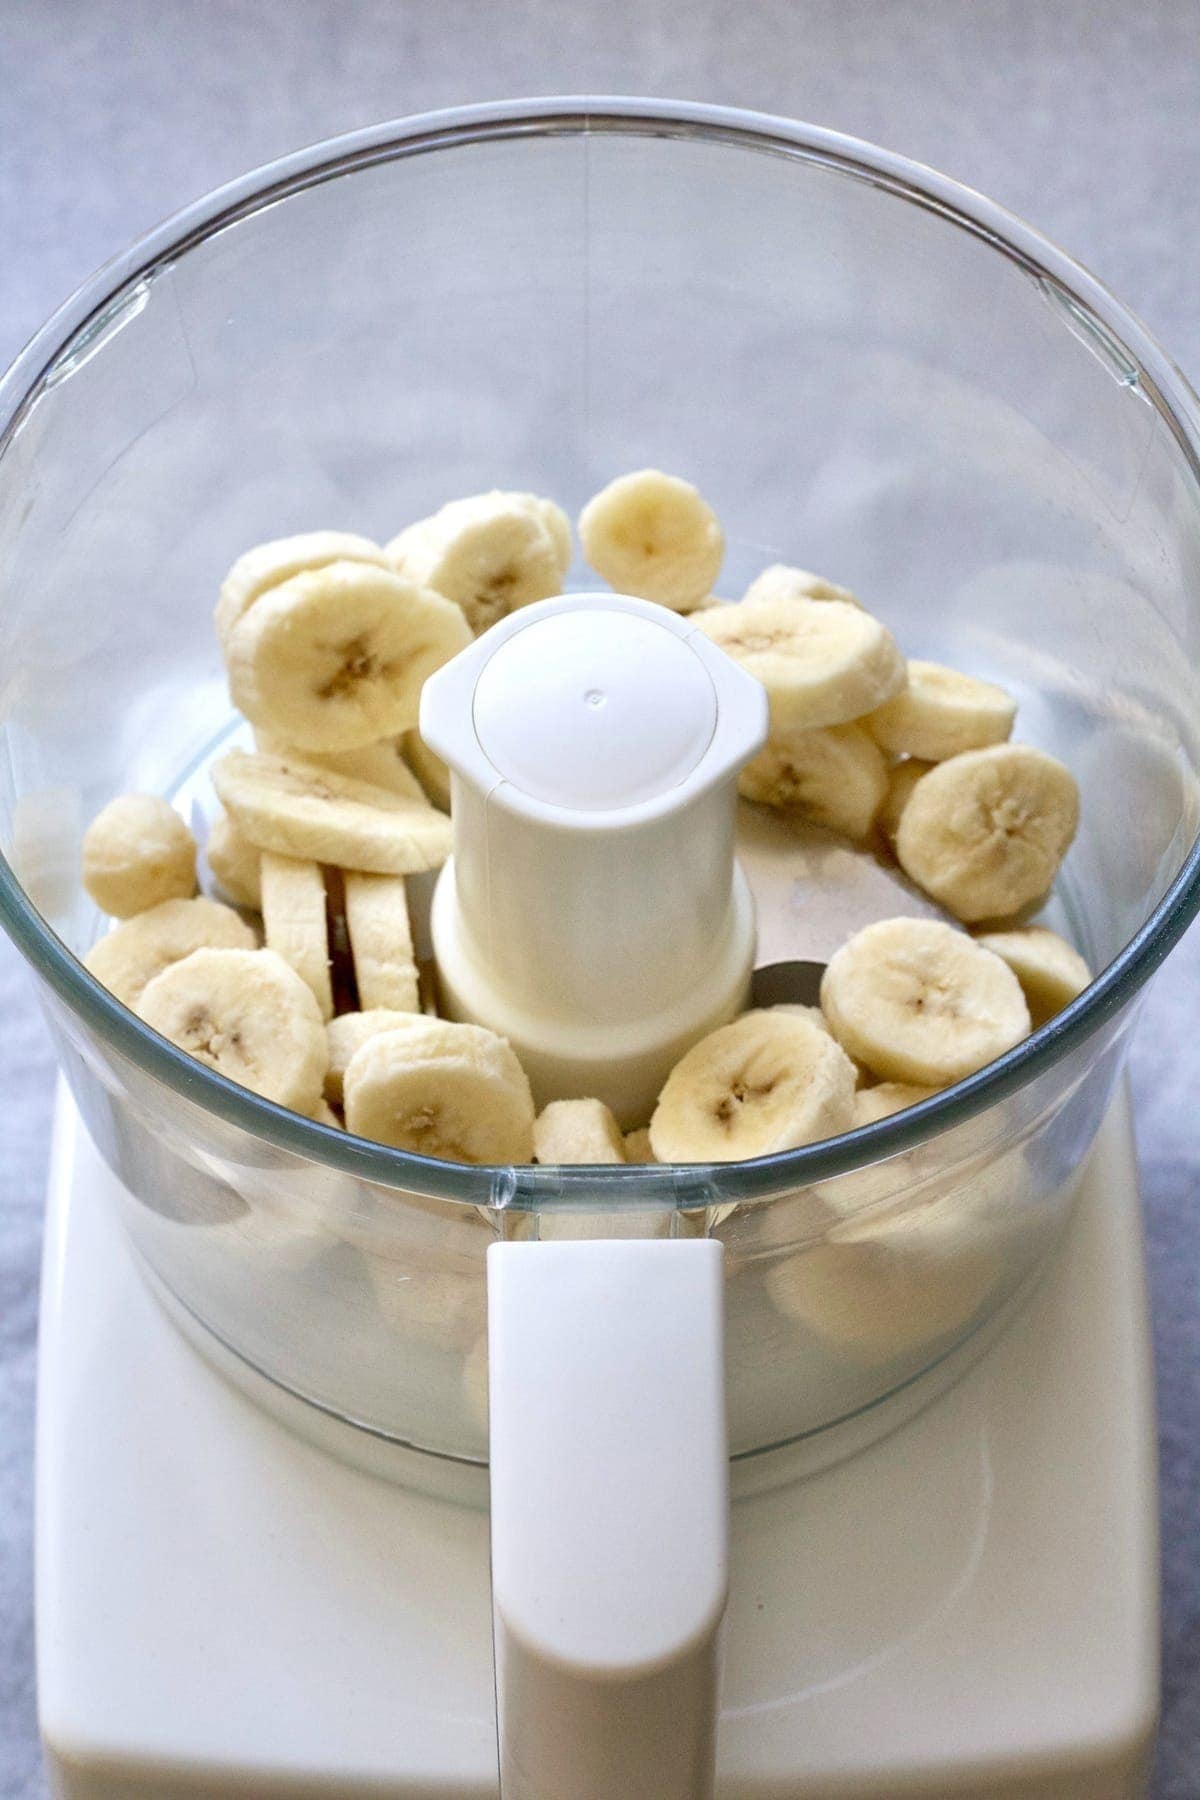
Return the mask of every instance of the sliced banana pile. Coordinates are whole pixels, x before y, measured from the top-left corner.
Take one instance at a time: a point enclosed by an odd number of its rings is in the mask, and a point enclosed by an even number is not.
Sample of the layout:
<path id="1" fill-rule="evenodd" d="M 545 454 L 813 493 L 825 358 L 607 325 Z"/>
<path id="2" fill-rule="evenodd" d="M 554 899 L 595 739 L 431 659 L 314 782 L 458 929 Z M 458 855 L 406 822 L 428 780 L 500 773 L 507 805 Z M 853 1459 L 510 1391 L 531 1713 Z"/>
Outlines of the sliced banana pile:
<path id="1" fill-rule="evenodd" d="M 906 660 L 889 630 L 850 589 L 801 568 L 772 564 L 735 604 L 714 601 L 725 541 L 714 510 L 690 482 L 649 468 L 614 479 L 581 510 L 577 530 L 586 562 L 616 589 L 692 615 L 695 627 L 764 683 L 770 704 L 770 740 L 739 777 L 745 799 L 814 822 L 899 863 L 906 875 L 978 936 L 924 918 L 885 919 L 852 936 L 829 962 L 818 1007 L 783 1006 L 746 1013 L 695 1043 L 670 1074 L 650 1120 L 620 1121 L 596 1098 L 555 1101 L 536 1116 L 529 1083 L 508 1043 L 490 1031 L 437 1017 L 435 970 L 420 958 L 427 884 L 451 852 L 451 775 L 415 729 L 424 679 L 511 610 L 560 593 L 572 559 L 571 524 L 558 504 L 534 493 L 496 490 L 448 502 L 382 544 L 330 529 L 263 543 L 237 559 L 222 584 L 213 615 L 235 705 L 253 729 L 255 749 L 230 749 L 210 770 L 218 805 L 202 847 L 166 800 L 141 793 L 117 797 L 96 817 L 83 842 L 83 886 L 116 924 L 88 953 L 87 968 L 150 1026 L 227 1078 L 307 1117 L 416 1154 L 470 1163 L 629 1164 L 718 1162 L 770 1155 L 863 1127 L 923 1101 L 1002 1055 L 1082 991 L 1091 975 L 1073 947 L 1023 916 L 1048 893 L 1078 824 L 1078 791 L 1066 767 L 1039 749 L 1009 742 L 1017 705 L 996 685 L 928 661 Z M 198 893 L 198 864 L 216 895 Z"/>
<path id="2" fill-rule="evenodd" d="M 198 845 L 177 811 L 153 795 L 121 795 L 94 820 L 84 843 L 84 888 L 119 923 L 89 952 L 87 967 L 121 1000 L 180 1048 L 253 1092 L 331 1127 L 343 1127 L 417 1153 L 473 1162 L 529 1161 L 533 1153 L 533 1108 L 527 1081 L 507 1044 L 490 1032 L 426 1017 L 433 977 L 417 965 L 408 882 L 442 866 L 451 848 L 448 772 L 415 731 L 423 681 L 504 610 L 559 591 L 571 555 L 570 524 L 553 503 L 528 494 L 492 494 L 453 504 L 383 548 L 363 536 L 326 530 L 260 545 L 238 559 L 221 585 L 214 618 L 235 704 L 254 729 L 255 750 L 231 749 L 210 770 L 219 808 L 208 831 L 203 858 L 218 898 L 197 895 Z"/>
<path id="3" fill-rule="evenodd" d="M 745 798 L 796 816 L 893 855 L 909 878 L 964 923 L 1008 921 L 1047 895 L 1078 825 L 1078 786 L 1063 764 L 1043 751 L 1009 743 L 1017 708 L 1010 694 L 991 683 L 929 661 L 905 661 L 889 631 L 850 592 L 805 571 L 776 564 L 759 576 L 739 603 L 710 606 L 694 614 L 696 626 L 765 685 L 771 706 L 768 746 L 743 770 L 738 787 Z"/>

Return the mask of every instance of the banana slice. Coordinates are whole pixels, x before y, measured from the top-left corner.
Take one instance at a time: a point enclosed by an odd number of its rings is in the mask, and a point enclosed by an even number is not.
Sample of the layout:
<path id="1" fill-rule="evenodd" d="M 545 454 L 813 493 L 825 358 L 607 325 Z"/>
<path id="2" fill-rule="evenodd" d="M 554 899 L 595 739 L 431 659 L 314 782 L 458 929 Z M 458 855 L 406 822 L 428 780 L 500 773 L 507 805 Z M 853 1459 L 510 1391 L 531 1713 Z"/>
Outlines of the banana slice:
<path id="1" fill-rule="evenodd" d="M 236 623 L 262 595 L 298 574 L 322 568 L 336 561 L 356 561 L 387 568 L 387 558 L 382 548 L 365 537 L 341 531 L 323 530 L 267 542 L 251 549 L 236 560 L 222 583 L 215 613 L 216 634 L 222 646 Z"/>
<path id="2" fill-rule="evenodd" d="M 119 925 L 99 940 L 83 960 L 89 971 L 124 1004 L 135 1009 L 145 987 L 167 967 L 203 947 L 254 949 L 257 940 L 251 927 L 232 909 L 206 897 L 167 900 Z"/>
<path id="3" fill-rule="evenodd" d="M 1000 959 L 948 924 L 931 920 L 899 918 L 873 923 L 850 938 L 830 960 L 821 983 L 821 1007 L 840 1046 L 883 1079 L 941 1088 L 969 1075 L 1007 1051 L 1030 1032 L 1030 1015 L 1017 979 Z"/>
<path id="4" fill-rule="evenodd" d="M 242 834 L 263 849 L 364 872 L 406 874 L 439 867 L 452 850 L 451 822 L 422 798 L 409 798 L 295 758 L 233 750 L 212 767 L 212 780 L 218 796 Z"/>
<path id="5" fill-rule="evenodd" d="M 406 1027 L 414 1022 L 415 1014 L 381 1008 L 370 1011 L 346 1012 L 335 1017 L 327 1023 L 328 1065 L 325 1077 L 325 1097 L 333 1105 L 343 1104 L 345 1071 L 357 1050 L 371 1037 Z"/>
<path id="6" fill-rule="evenodd" d="M 397 744 L 390 739 L 349 749 L 334 751 L 310 751 L 284 743 L 268 731 L 259 730 L 254 733 L 256 749 L 286 759 L 297 757 L 317 767 L 332 771 L 409 798 L 422 798 L 423 789 L 403 757 Z"/>
<path id="7" fill-rule="evenodd" d="M 534 1158 L 541 1165 L 583 1164 L 590 1165 L 625 1163 L 626 1157 L 621 1130 L 609 1108 L 598 1099 L 551 1101 L 537 1117 L 534 1126 Z"/>
<path id="8" fill-rule="evenodd" d="M 665 1084 L 649 1128 L 652 1151 L 659 1162 L 729 1161 L 773 1154 L 851 1129 L 855 1075 L 850 1059 L 830 1036 L 806 1017 L 775 1009 L 751 1012 L 705 1036 L 676 1065 Z"/>
<path id="9" fill-rule="evenodd" d="M 834 1036 L 828 1021 L 819 1006 L 812 1006 L 795 1003 L 778 1003 L 769 1010 L 785 1014 L 790 1014 L 808 1018 L 816 1027 L 830 1037 Z M 856 1089 L 861 1089 L 875 1079 L 869 1070 L 862 1064 L 850 1058 L 855 1075 Z"/>
<path id="10" fill-rule="evenodd" d="M 776 1308 L 835 1349 L 867 1364 L 880 1365 L 908 1356 L 961 1330 L 994 1292 L 1004 1271 L 993 1245 L 985 1236 L 954 1220 L 940 1208 L 926 1207 L 892 1220 L 884 1227 L 845 1228 L 824 1242 L 774 1265 L 766 1276 L 766 1290 Z"/>
<path id="11" fill-rule="evenodd" d="M 874 616 L 843 602 L 801 603 L 779 600 L 759 600 L 709 608 L 693 616 L 696 625 L 767 688 L 773 736 L 845 723 L 873 711 L 903 688 L 906 677 L 904 660 L 892 636 Z"/>
<path id="12" fill-rule="evenodd" d="M 823 601 L 834 600 L 858 607 L 863 604 L 852 591 L 811 572 L 790 565 L 774 564 L 765 569 L 748 587 L 743 597 L 744 601 L 773 600 L 793 601 L 812 600 Z"/>
<path id="13" fill-rule="evenodd" d="M 648 599 L 682 613 L 709 600 L 724 556 L 724 536 L 716 516 L 695 487 L 685 481 L 650 468 L 616 478 L 589 501 L 579 517 L 578 528 L 586 561 L 618 592 Z"/>
<path id="14" fill-rule="evenodd" d="M 235 904 L 257 911 L 261 911 L 261 851 L 235 825 L 224 811 L 220 811 L 211 822 L 205 847 L 207 862 L 213 876 L 222 890 Z"/>
<path id="15" fill-rule="evenodd" d="M 1091 970 L 1078 951 L 1057 934 L 1045 927 L 1032 926 L 1018 929 L 980 934 L 975 941 L 1001 958 L 1015 974 L 1025 995 L 1035 1028 L 1046 1022 L 1085 990 L 1092 980 Z"/>
<path id="16" fill-rule="evenodd" d="M 404 733 L 401 743 L 403 755 L 429 800 L 444 813 L 451 813 L 450 771 L 444 761 L 426 745 L 417 730 Z"/>
<path id="17" fill-rule="evenodd" d="M 414 952 L 404 878 L 400 876 L 346 872 L 344 876 L 345 914 L 360 1006 L 366 1011 L 383 1008 L 398 1012 L 419 1012 L 418 972 Z"/>
<path id="18" fill-rule="evenodd" d="M 415 523 L 389 542 L 386 550 L 395 568 L 410 580 L 457 603 L 473 633 L 480 634 L 516 608 L 562 593 L 563 579 L 571 559 L 570 526 L 565 514 L 552 502 L 530 494 L 494 491 L 449 502 L 433 515 Z"/>
<path id="19" fill-rule="evenodd" d="M 875 1122 L 915 1105 L 941 1091 L 935 1087 L 888 1081 L 873 1086 L 857 1090 L 854 1099 L 854 1127 L 858 1127 Z"/>
<path id="20" fill-rule="evenodd" d="M 1079 817 L 1079 792 L 1073 776 L 1056 758 L 1028 746 L 1006 744 L 962 754 L 942 763 L 921 778 L 905 806 L 896 835 L 895 852 L 905 872 L 935 899 L 966 922 L 1007 918 L 1047 892 L 1074 837 Z"/>
<path id="21" fill-rule="evenodd" d="M 878 813 L 877 823 L 889 843 L 894 844 L 901 814 L 917 783 L 934 765 L 921 759 L 910 757 L 893 765 L 888 772 L 888 786 Z"/>
<path id="22" fill-rule="evenodd" d="M 415 726 L 422 682 L 471 641 L 462 613 L 451 601 L 386 569 L 365 563 L 342 561 L 295 575 L 264 593 L 230 630 L 224 644 L 232 699 L 246 718 L 281 742 L 322 751 L 359 748 Z"/>
<path id="23" fill-rule="evenodd" d="M 320 1103 L 327 1056 L 325 1034 L 316 1001 L 307 985 L 274 950 L 198 949 L 159 973 L 143 990 L 136 1009 L 143 1020 L 193 1057 L 262 1097 L 311 1117 Z"/>
<path id="24" fill-rule="evenodd" d="M 528 1163 L 532 1158 L 534 1110 L 528 1079 L 507 1041 L 482 1027 L 434 1020 L 416 1014 L 404 1028 L 372 1036 L 356 1050 L 344 1074 L 346 1126 L 353 1133 L 415 1154 L 471 1164 Z"/>
<path id="25" fill-rule="evenodd" d="M 882 752 L 860 725 L 850 723 L 797 732 L 773 734 L 764 750 L 742 769 L 738 783 L 739 792 L 746 798 L 798 816 L 854 839 L 864 839 L 870 832 L 888 787 L 888 771 Z"/>
<path id="26" fill-rule="evenodd" d="M 196 844 L 182 818 L 166 800 L 149 794 L 126 794 L 111 800 L 92 822 L 84 836 L 82 848 L 82 883 L 102 911 L 124 920 L 170 899 L 188 899 L 196 893 Z"/>
<path id="27" fill-rule="evenodd" d="M 1009 738 L 1017 711 L 1016 703 L 1003 688 L 933 662 L 911 659 L 907 663 L 908 686 L 863 721 L 877 743 L 891 754 L 915 756 L 929 762 L 939 762 L 964 752 L 1004 742 Z"/>
<path id="28" fill-rule="evenodd" d="M 265 852 L 261 856 L 262 910 L 266 947 L 278 954 L 293 968 L 313 993 L 323 1020 L 330 1020 L 334 1014 L 324 875 L 318 862 Z"/>
<path id="29" fill-rule="evenodd" d="M 657 1162 L 650 1144 L 649 1127 L 638 1129 L 625 1134 L 623 1144 L 625 1162 L 631 1164 L 649 1164 Z"/>

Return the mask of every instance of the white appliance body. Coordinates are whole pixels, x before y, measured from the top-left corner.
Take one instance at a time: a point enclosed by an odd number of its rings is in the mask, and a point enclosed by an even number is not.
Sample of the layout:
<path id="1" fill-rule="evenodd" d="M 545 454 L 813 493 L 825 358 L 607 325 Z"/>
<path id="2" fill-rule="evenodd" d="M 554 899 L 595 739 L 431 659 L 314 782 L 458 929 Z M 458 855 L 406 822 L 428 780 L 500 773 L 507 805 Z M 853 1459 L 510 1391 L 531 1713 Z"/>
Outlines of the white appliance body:
<path id="1" fill-rule="evenodd" d="M 402 1465 L 404 1456 L 276 1392 L 270 1408 L 340 1453 L 317 1447 L 241 1394 L 178 1331 L 140 1275 L 111 1205 L 113 1182 L 64 1098 L 54 1151 L 44 1275 L 39 1402 L 37 1599 L 40 1714 L 56 1800 L 495 1800 L 498 1790 L 488 1526 L 479 1471 L 460 1470 L 462 1503 L 432 1497 L 356 1464 Z M 934 1401 L 914 1415 L 923 1385 L 776 1461 L 778 1478 L 808 1462 L 809 1474 L 770 1489 L 771 1456 L 734 1469 L 734 1499 L 716 1790 L 719 1800 L 1123 1800 L 1143 1793 L 1158 1705 L 1157 1517 L 1150 1351 L 1131 1133 L 1123 1098 L 1099 1137 L 1065 1243 L 1010 1329 L 925 1380 Z"/>

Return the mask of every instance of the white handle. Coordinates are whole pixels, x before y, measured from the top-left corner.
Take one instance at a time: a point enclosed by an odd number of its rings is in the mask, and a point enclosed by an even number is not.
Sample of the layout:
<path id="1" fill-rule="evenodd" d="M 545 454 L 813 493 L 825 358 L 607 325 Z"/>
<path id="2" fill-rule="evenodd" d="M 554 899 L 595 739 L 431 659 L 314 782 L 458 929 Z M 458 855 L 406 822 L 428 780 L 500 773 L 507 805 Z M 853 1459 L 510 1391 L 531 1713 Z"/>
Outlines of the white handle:
<path id="1" fill-rule="evenodd" d="M 728 1583 L 728 1474 L 724 1392 L 722 1245 L 711 1240 L 496 1243 L 488 1251 L 492 1581 L 502 1800 L 704 1800 L 712 1794 L 719 1672 L 719 1637 Z"/>

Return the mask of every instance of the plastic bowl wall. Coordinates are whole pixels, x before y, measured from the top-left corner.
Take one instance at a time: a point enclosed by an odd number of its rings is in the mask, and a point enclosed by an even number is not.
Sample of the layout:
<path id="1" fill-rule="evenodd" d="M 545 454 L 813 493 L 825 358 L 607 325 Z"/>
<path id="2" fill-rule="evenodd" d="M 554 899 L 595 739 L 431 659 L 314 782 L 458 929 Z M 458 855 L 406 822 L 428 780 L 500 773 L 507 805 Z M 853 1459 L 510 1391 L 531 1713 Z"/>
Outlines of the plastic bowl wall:
<path id="1" fill-rule="evenodd" d="M 843 138 L 774 120 L 649 102 L 536 102 L 411 121 L 307 152 L 199 204 L 98 277 L 35 341 L 0 390 L 0 909 L 38 974 L 64 1067 L 94 1138 L 131 1195 L 126 1220 L 136 1246 L 183 1305 L 247 1362 L 293 1392 L 376 1432 L 458 1459 L 485 1457 L 483 1256 L 496 1232 L 716 1230 L 728 1244 L 730 1405 L 734 1451 L 749 1454 L 855 1414 L 936 1362 L 1027 1280 L 1052 1240 L 1115 1080 L 1140 989 L 1195 911 L 1200 729 L 1200 517 L 1194 401 L 1145 333 L 1093 281 L 1024 227 L 947 181 Z M 767 561 L 795 561 L 852 585 L 907 647 L 1000 680 L 1020 697 L 1018 736 L 1060 753 L 1081 780 L 1084 822 L 1065 869 L 1060 902 L 1101 979 L 1083 1000 L 999 1064 L 928 1106 L 835 1143 L 745 1166 L 596 1172 L 454 1169 L 365 1145 L 279 1112 L 176 1054 L 95 986 L 75 961 L 100 926 L 76 876 L 82 825 L 116 791 L 178 791 L 231 724 L 210 609 L 224 569 L 253 542 L 323 525 L 385 537 L 452 497 L 498 485 L 549 493 L 573 511 L 617 472 L 650 464 L 690 477 L 717 507 L 730 541 L 721 592 L 736 596 Z"/>

